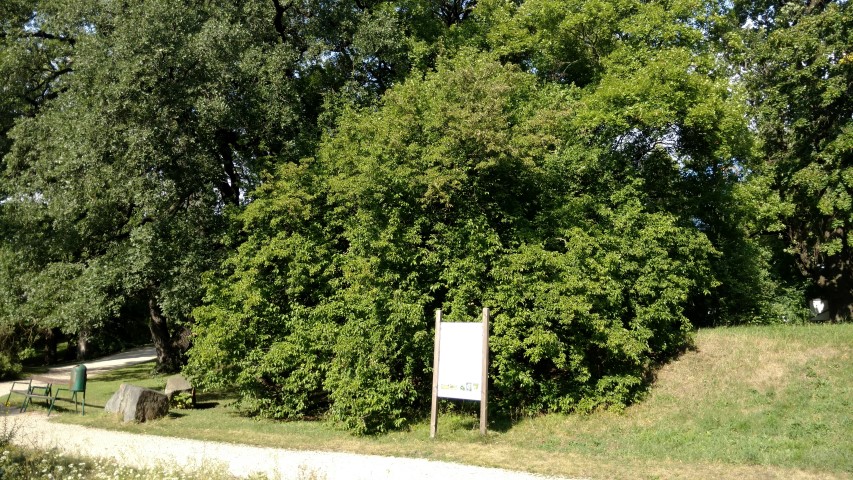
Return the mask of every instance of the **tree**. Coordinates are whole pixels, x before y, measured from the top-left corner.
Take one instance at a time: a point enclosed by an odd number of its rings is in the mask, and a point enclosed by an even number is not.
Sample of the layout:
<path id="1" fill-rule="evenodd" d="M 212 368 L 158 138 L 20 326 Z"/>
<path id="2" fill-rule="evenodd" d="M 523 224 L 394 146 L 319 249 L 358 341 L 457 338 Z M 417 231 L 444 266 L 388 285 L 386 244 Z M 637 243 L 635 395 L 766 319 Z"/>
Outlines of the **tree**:
<path id="1" fill-rule="evenodd" d="M 790 294 L 782 269 L 775 269 L 774 244 L 767 232 L 779 227 L 772 219 L 773 196 L 762 181 L 752 181 L 760 167 L 753 150 L 753 138 L 746 121 L 745 92 L 738 82 L 738 63 L 728 54 L 739 31 L 736 17 L 727 5 L 714 1 L 688 0 L 653 2 L 619 2 L 530 0 L 519 5 L 505 2 L 481 2 L 475 16 L 480 27 L 475 37 L 503 58 L 547 81 L 581 87 L 584 96 L 574 124 L 591 145 L 604 151 L 610 168 L 601 174 L 620 184 L 639 174 L 650 210 L 674 214 L 680 225 L 696 227 L 706 235 L 718 252 L 711 259 L 714 282 L 691 297 L 688 315 L 695 326 L 772 322 L 801 316 L 801 309 L 790 305 L 796 289 Z"/>
<path id="2" fill-rule="evenodd" d="M 224 227 L 221 212 L 238 206 L 259 172 L 255 168 L 268 154 L 263 148 L 283 150 L 286 142 L 295 144 L 292 154 L 298 155 L 298 139 L 258 126 L 274 120 L 281 129 L 297 124 L 301 105 L 288 92 L 281 63 L 296 61 L 288 48 L 278 46 L 271 24 L 265 27 L 265 36 L 254 30 L 271 17 L 252 16 L 254 6 L 194 8 L 169 2 L 147 1 L 132 8 L 110 3 L 97 6 L 84 1 L 63 3 L 58 9 L 36 4 L 30 23 L 48 35 L 74 39 L 73 70 L 49 104 L 34 115 L 18 118 L 9 135 L 14 142 L 6 159 L 4 218 L 14 220 L 9 245 L 33 273 L 22 280 L 27 289 L 40 295 L 27 295 L 21 305 L 40 321 L 73 333 L 96 328 L 128 305 L 143 303 L 149 315 L 151 333 L 158 351 L 159 369 L 175 370 L 180 362 L 170 323 L 187 323 L 192 307 L 198 302 L 197 279 L 219 255 L 218 238 Z M 271 90 L 267 85 L 283 83 L 284 91 Z M 270 96 L 278 102 L 263 103 Z"/>
<path id="3" fill-rule="evenodd" d="M 74 50 L 75 40 L 67 31 L 45 29 L 41 18 L 27 1 L 9 1 L 0 6 L 0 75 L 3 80 L 0 98 L 0 169 L 6 169 L 4 157 L 11 147 L 10 131 L 17 121 L 36 116 L 66 88 L 67 78 L 73 70 L 71 58 Z M 0 269 L 0 289 L 4 298 L 0 313 L 0 355 L 5 355 L 14 363 L 18 351 L 40 336 L 45 337 L 45 360 L 55 361 L 56 349 L 55 344 L 58 328 L 55 321 L 31 316 L 32 311 L 23 311 L 19 308 L 29 291 L 23 280 L 30 272 L 30 266 L 16 257 L 14 246 L 23 240 L 17 231 L 18 221 L 10 211 L 9 203 L 15 190 L 4 182 L 0 183 Z"/>
<path id="4" fill-rule="evenodd" d="M 760 175 L 753 180 L 752 146 L 740 93 L 716 44 L 733 31 L 725 6 L 707 2 L 584 2 L 570 5 L 532 0 L 521 5 L 481 1 L 466 20 L 453 25 L 441 38 L 442 60 L 387 91 L 375 106 L 345 106 L 313 159 L 280 168 L 275 181 L 262 187 L 240 218 L 243 236 L 220 272 L 207 278 L 207 305 L 197 310 L 197 341 L 190 354 L 189 373 L 208 388 L 236 388 L 247 412 L 282 419 L 328 413 L 355 432 L 381 431 L 407 422 L 428 394 L 428 351 L 432 310 L 441 307 L 451 319 L 473 318 L 484 303 L 494 310 L 492 397 L 503 412 L 582 411 L 628 405 L 642 391 L 651 369 L 689 345 L 691 325 L 765 321 L 786 306 L 772 299 L 782 287 L 769 271 L 769 246 L 752 235 L 768 224 L 767 189 Z"/>
<path id="5" fill-rule="evenodd" d="M 853 171 L 851 165 L 853 146 L 853 102 L 850 95 L 853 67 L 849 49 L 853 41 L 853 16 L 848 2 L 815 1 L 807 3 L 787 2 L 745 2 L 737 4 L 740 19 L 744 22 L 744 76 L 749 89 L 755 128 L 761 141 L 760 150 L 767 164 L 763 173 L 783 204 L 778 217 L 784 226 L 783 235 L 800 271 L 812 284 L 812 294 L 828 298 L 830 318 L 834 321 L 848 320 L 853 316 L 853 242 L 849 236 L 853 223 Z"/>
<path id="6" fill-rule="evenodd" d="M 70 0 L 62 2 L 13 2 L 4 39 L 15 45 L 42 41 L 30 50 L 44 56 L 49 68 L 21 60 L 9 64 L 14 74 L 5 88 L 15 88 L 48 77 L 45 108 L 6 115 L 11 151 L 5 155 L 2 214 L 8 234 L 6 246 L 31 273 L 7 289 L 14 297 L 12 318 L 29 311 L 34 322 L 74 334 L 96 328 L 131 306 L 145 306 L 162 369 L 174 369 L 180 361 L 173 336 L 192 323 L 191 309 L 201 302 L 197 279 L 226 253 L 223 238 L 231 211 L 241 210 L 276 162 L 293 162 L 313 152 L 323 127 L 330 124 L 343 101 L 368 104 L 409 70 L 409 43 L 402 32 L 411 32 L 413 42 L 425 42 L 435 35 L 437 20 L 408 28 L 411 18 L 429 18 L 425 4 L 408 3 L 405 8 L 386 2 L 212 2 L 202 5 L 154 0 L 135 3 Z M 46 41 L 74 47 L 58 53 L 44 53 Z M 25 104 L 28 98 L 18 95 L 9 105 Z M 33 297 L 25 291 L 56 292 Z"/>

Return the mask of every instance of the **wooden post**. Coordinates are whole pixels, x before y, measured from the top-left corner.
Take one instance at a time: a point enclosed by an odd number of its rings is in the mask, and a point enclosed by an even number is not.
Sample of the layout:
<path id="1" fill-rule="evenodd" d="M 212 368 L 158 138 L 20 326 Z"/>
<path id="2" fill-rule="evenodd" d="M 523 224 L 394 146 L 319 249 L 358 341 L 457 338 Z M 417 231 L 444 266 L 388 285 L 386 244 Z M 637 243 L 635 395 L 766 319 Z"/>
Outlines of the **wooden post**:
<path id="1" fill-rule="evenodd" d="M 441 317 L 441 310 L 437 309 L 435 313 L 435 331 L 434 350 L 433 373 L 430 429 L 430 438 L 435 438 L 437 430 L 438 387 L 439 377 L 439 347 L 440 339 Z"/>
<path id="2" fill-rule="evenodd" d="M 481 390 L 480 411 L 480 431 L 481 435 L 486 435 L 487 429 L 487 421 L 488 377 L 489 351 L 489 308 L 483 308 L 483 317 L 482 321 L 483 325 L 482 364 Z"/>

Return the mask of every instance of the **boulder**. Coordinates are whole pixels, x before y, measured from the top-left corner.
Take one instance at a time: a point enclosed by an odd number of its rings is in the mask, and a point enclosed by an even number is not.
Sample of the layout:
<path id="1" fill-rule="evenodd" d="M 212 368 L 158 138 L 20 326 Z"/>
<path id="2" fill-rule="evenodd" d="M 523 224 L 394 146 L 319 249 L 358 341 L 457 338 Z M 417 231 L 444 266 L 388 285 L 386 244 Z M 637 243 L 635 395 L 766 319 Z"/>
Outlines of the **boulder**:
<path id="1" fill-rule="evenodd" d="M 143 422 L 156 419 L 167 415 L 169 411 L 169 398 L 163 393 L 152 389 L 126 384 L 121 384 L 119 389 L 110 399 L 104 407 L 105 412 L 121 414 L 124 422 L 134 421 Z"/>
<path id="2" fill-rule="evenodd" d="M 182 375 L 179 374 L 168 377 L 164 393 L 165 393 L 171 403 L 174 396 L 181 393 L 185 393 L 191 395 L 191 402 L 194 407 L 195 403 L 195 390 L 191 383 Z"/>

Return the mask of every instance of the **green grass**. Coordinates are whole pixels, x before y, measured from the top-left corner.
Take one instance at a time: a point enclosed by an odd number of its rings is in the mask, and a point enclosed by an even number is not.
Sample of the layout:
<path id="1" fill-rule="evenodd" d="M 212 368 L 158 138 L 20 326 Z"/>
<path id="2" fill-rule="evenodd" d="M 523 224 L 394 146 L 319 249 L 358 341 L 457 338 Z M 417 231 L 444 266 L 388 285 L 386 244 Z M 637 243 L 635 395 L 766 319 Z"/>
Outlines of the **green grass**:
<path id="1" fill-rule="evenodd" d="M 493 419 L 489 436 L 479 437 L 473 408 L 454 409 L 456 413 L 440 415 L 438 440 L 430 441 L 427 421 L 414 424 L 409 430 L 376 437 L 356 438 L 323 421 L 285 422 L 261 421 L 243 417 L 230 406 L 233 399 L 225 395 L 199 395 L 200 409 L 173 411 L 169 418 L 144 424 L 124 424 L 102 413 L 102 406 L 122 382 L 155 388 L 165 386 L 165 377 L 149 376 L 150 364 L 119 370 L 89 381 L 87 416 L 62 414 L 57 421 L 150 434 L 247 443 L 265 446 L 420 457 L 554 474 L 602 478 L 853 478 L 853 410 L 850 403 L 853 392 L 853 324 L 734 328 L 698 331 L 695 349 L 658 371 L 656 382 L 644 400 L 620 413 L 601 412 L 590 415 L 546 415 L 516 420 Z"/>

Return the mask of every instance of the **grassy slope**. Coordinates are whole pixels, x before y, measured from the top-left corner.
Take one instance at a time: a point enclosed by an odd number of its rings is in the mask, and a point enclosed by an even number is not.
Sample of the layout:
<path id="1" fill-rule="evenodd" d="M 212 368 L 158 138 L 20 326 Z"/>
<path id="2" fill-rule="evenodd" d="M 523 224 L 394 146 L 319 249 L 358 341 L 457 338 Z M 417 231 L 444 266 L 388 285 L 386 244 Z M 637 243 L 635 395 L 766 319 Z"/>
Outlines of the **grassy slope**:
<path id="1" fill-rule="evenodd" d="M 134 367 L 90 381 L 88 396 L 90 404 L 86 417 L 64 414 L 59 421 L 138 432 L 292 448 L 330 450 L 422 457 L 561 475 L 612 478 L 853 478 L 853 411 L 850 404 L 853 391 L 853 324 L 792 327 L 758 327 L 706 330 L 697 333 L 697 348 L 659 371 L 656 383 L 645 400 L 621 413 L 604 412 L 586 416 L 550 415 L 503 424 L 496 422 L 488 438 L 478 436 L 476 417 L 458 414 L 440 416 L 438 441 L 429 441 L 427 422 L 417 423 L 411 430 L 373 438 L 354 438 L 322 422 L 269 422 L 242 418 L 228 406 L 228 398 L 201 397 L 202 409 L 176 412 L 171 418 L 140 425 L 123 425 L 100 412 L 105 402 L 122 381 L 162 389 L 164 378 L 147 376 L 148 366 Z"/>

